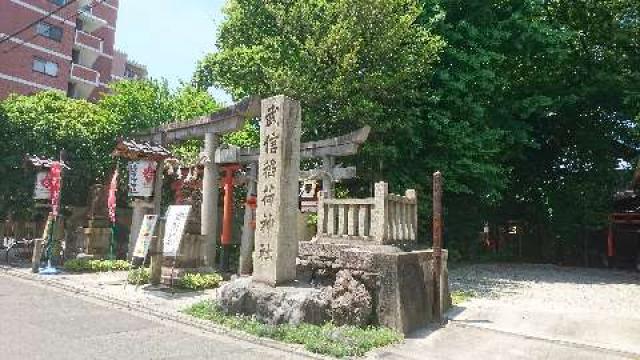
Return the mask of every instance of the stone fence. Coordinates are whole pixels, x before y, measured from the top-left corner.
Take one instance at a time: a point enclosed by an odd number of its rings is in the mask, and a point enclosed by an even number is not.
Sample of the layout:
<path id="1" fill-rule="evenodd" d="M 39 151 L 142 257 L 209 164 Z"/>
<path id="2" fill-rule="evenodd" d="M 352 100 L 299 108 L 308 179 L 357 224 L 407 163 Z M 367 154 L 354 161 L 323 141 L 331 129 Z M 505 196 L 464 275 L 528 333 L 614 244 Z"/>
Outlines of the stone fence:
<path id="1" fill-rule="evenodd" d="M 417 241 L 417 200 L 416 191 L 411 189 L 406 191 L 405 196 L 390 194 L 388 190 L 388 184 L 384 182 L 375 183 L 374 197 L 362 199 L 328 199 L 320 192 L 318 207 L 318 227 L 317 240 L 328 242 L 342 242 L 347 241 L 357 243 L 364 243 L 380 245 L 410 242 Z"/>

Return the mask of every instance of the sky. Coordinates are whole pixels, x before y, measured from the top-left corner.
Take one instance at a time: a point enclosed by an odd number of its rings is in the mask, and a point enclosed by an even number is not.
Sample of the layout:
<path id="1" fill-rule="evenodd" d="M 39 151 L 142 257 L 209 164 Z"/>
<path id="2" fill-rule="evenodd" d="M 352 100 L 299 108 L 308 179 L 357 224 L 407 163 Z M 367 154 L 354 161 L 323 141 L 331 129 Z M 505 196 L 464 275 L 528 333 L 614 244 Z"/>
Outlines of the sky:
<path id="1" fill-rule="evenodd" d="M 157 79 L 166 78 L 172 88 L 177 87 L 181 81 L 190 82 L 197 62 L 208 53 L 215 50 L 216 29 L 223 19 L 222 10 L 225 0 L 121 0 L 118 15 L 116 35 L 116 48 L 127 53 L 130 59 L 146 66 L 150 76 Z M 227 94 L 218 89 L 211 92 L 218 101 L 229 104 L 231 100 Z"/>

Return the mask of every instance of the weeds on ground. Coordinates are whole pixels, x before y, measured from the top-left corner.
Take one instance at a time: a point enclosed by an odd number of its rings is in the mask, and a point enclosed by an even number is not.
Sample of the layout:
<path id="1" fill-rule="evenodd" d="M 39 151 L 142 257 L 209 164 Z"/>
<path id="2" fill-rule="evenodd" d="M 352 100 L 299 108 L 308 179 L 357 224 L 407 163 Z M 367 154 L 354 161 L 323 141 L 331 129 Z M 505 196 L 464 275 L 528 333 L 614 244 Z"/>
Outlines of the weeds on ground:
<path id="1" fill-rule="evenodd" d="M 131 264 L 124 260 L 95 260 L 73 259 L 65 262 L 63 267 L 65 271 L 81 273 L 82 272 L 96 272 L 119 271 L 125 271 L 131 269 Z"/>
<path id="2" fill-rule="evenodd" d="M 256 336 L 268 338 L 292 344 L 301 344 L 309 351 L 316 353 L 328 355 L 339 358 L 350 356 L 362 356 L 367 352 L 373 349 L 402 341 L 403 335 L 391 329 L 372 327 L 363 328 L 351 326 L 338 327 L 330 323 L 323 325 L 302 324 L 298 325 L 268 325 L 260 322 L 253 317 L 230 315 L 224 314 L 216 303 L 211 301 L 203 301 L 188 308 L 183 312 L 198 318 L 208 320 L 229 328 L 242 331 Z"/>
<path id="3" fill-rule="evenodd" d="M 473 292 L 469 291 L 461 290 L 456 290 L 451 292 L 451 297 L 452 303 L 454 306 L 465 302 L 469 300 L 474 296 Z"/>

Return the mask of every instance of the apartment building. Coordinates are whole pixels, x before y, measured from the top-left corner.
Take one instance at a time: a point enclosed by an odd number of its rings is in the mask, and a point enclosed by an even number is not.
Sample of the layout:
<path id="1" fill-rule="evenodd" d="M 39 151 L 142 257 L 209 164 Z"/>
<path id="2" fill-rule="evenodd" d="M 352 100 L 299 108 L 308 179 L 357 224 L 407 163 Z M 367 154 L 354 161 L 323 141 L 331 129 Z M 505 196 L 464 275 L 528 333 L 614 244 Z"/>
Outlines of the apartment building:
<path id="1" fill-rule="evenodd" d="M 123 79 L 134 80 L 146 79 L 148 76 L 147 67 L 129 59 L 127 54 L 119 50 L 115 50 L 112 65 L 112 81 L 123 80 Z"/>
<path id="2" fill-rule="evenodd" d="M 106 91 L 106 84 L 112 81 L 112 72 L 115 53 L 114 44 L 119 0 L 0 0 L 0 100 L 14 93 L 26 95 L 42 90 L 54 89 L 62 91 L 74 98 L 96 99 L 101 93 Z M 32 23 L 35 24 L 14 37 L 8 37 Z"/>

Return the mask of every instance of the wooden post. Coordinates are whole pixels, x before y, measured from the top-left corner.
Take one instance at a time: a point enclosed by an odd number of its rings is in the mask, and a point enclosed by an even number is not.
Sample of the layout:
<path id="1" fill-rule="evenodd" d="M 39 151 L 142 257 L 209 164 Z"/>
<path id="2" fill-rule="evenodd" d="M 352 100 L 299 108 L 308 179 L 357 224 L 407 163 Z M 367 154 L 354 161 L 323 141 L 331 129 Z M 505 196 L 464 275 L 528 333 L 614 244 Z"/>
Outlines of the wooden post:
<path id="1" fill-rule="evenodd" d="M 50 230 L 53 220 L 53 216 L 50 212 L 49 214 L 43 231 L 43 235 L 42 239 L 34 239 L 34 245 L 32 259 L 32 273 L 38 273 L 40 266 L 40 262 L 42 255 L 43 246 L 46 238 L 48 240 L 48 234 Z"/>
<path id="2" fill-rule="evenodd" d="M 442 262 L 442 237 L 443 233 L 442 204 L 443 181 L 442 174 L 438 171 L 433 174 L 433 245 L 434 267 L 434 319 L 439 322 L 442 322 L 443 309 L 442 298 L 442 286 L 441 282 Z"/>
<path id="3" fill-rule="evenodd" d="M 153 285 L 157 285 L 161 282 L 163 255 L 162 256 L 163 249 L 162 238 L 159 236 L 151 239 L 150 250 L 151 259 L 150 263 L 151 267 L 150 272 L 150 283 Z M 153 199 L 153 204 L 154 214 L 158 214 L 160 216 L 161 212 L 162 196 L 164 160 L 159 160 L 156 168 Z M 160 142 L 161 146 L 165 147 L 165 134 L 162 133 Z"/>

